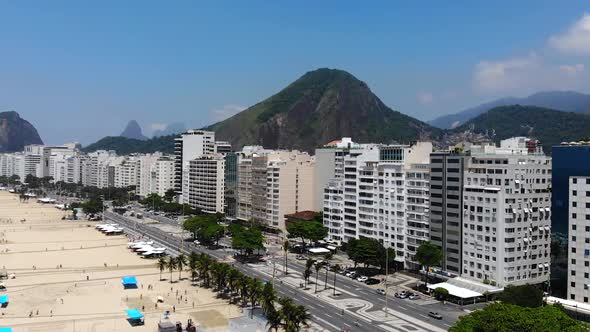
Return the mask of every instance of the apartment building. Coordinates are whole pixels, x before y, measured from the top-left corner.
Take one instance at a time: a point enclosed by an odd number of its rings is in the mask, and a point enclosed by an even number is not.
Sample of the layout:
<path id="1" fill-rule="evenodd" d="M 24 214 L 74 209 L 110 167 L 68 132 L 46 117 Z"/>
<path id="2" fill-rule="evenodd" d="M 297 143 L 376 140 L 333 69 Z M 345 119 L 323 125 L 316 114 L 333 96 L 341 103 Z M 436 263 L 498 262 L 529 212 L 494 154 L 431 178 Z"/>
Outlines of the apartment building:
<path id="1" fill-rule="evenodd" d="M 237 172 L 236 217 L 241 220 L 250 220 L 252 217 L 252 157 L 262 156 L 271 151 L 270 150 L 266 150 L 261 146 L 244 146 L 242 151 L 236 153 L 237 157 L 237 164 L 236 168 Z"/>
<path id="2" fill-rule="evenodd" d="M 500 147 L 492 146 L 470 146 L 464 177 L 462 241 L 462 277 L 483 282 L 488 281 L 499 286 L 542 283 L 549 280 L 550 247 L 551 171 L 551 159 L 543 154 L 539 147 L 531 148 L 531 140 L 521 137 L 501 141 Z"/>
<path id="3" fill-rule="evenodd" d="M 169 189 L 174 189 L 174 158 L 167 156 L 160 156 L 151 166 L 149 172 L 150 175 L 149 188 L 148 190 L 144 190 L 143 194 L 146 196 L 152 193 L 155 193 L 163 197 Z"/>
<path id="4" fill-rule="evenodd" d="M 175 189 L 179 195 L 179 201 L 184 203 L 184 197 L 188 196 L 189 186 L 188 188 L 189 180 L 188 182 L 189 163 L 190 161 L 203 155 L 211 154 L 215 153 L 215 133 L 210 131 L 194 130 L 189 130 L 175 139 Z"/>
<path id="5" fill-rule="evenodd" d="M 285 230 L 285 215 L 306 210 L 316 211 L 314 192 L 315 164 L 314 158 L 305 152 L 293 151 L 266 151 L 260 154 L 255 153 L 249 158 L 242 158 L 238 167 L 238 219 L 254 219 L 263 223 L 270 227 Z M 248 195 L 249 199 L 243 199 Z"/>
<path id="6" fill-rule="evenodd" d="M 458 150 L 450 151 L 439 151 L 431 153 L 430 158 L 430 193 L 429 197 L 430 209 L 430 241 L 434 244 L 438 245 L 443 250 L 443 260 L 441 264 L 443 269 L 455 275 L 461 275 L 462 231 L 463 209 L 463 179 L 465 168 L 465 155 Z"/>
<path id="7" fill-rule="evenodd" d="M 574 300 L 580 302 L 588 303 L 590 295 L 590 177 L 584 176 L 571 176 L 569 179 L 569 217 L 568 260 L 567 289 L 567 299 Z"/>
<path id="8" fill-rule="evenodd" d="M 223 156 L 219 154 L 207 154 L 189 161 L 189 166 L 187 179 L 189 191 L 185 197 L 185 202 L 189 204 L 194 208 L 198 208 L 207 213 L 224 213 L 225 209 L 224 207 L 225 181 L 225 160 Z"/>
<path id="9" fill-rule="evenodd" d="M 393 145 L 365 144 L 343 149 L 334 153 L 335 177 L 325 186 L 323 203 L 324 223 L 328 228 L 330 239 L 344 242 L 361 237 L 368 237 L 378 239 L 387 247 L 396 248 L 396 260 L 405 264 L 407 268 L 416 269 L 417 265 L 414 258 L 417 247 L 429 238 L 428 221 L 429 179 L 430 175 L 429 162 L 429 155 L 432 150 L 432 144 L 428 142 L 420 142 L 412 146 L 406 145 Z"/>

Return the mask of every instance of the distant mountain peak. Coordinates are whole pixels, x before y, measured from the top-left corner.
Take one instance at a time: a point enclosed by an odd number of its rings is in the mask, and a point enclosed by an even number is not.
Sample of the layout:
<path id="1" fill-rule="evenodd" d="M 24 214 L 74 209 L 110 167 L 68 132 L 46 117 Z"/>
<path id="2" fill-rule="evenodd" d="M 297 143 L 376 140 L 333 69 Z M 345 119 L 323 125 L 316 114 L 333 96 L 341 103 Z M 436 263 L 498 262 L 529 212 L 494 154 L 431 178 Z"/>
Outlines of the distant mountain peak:
<path id="1" fill-rule="evenodd" d="M 124 130 L 120 135 L 122 137 L 140 140 L 147 140 L 147 137 L 143 135 L 142 130 L 142 129 L 136 120 L 133 120 L 129 121 Z"/>
<path id="2" fill-rule="evenodd" d="M 561 111 L 580 113 L 590 112 L 590 95 L 568 90 L 564 91 L 542 91 L 523 98 L 509 97 L 502 98 L 467 109 L 457 113 L 442 116 L 428 122 L 433 126 L 445 129 L 449 128 L 453 128 L 466 122 L 491 109 L 501 106 L 515 105 L 516 104 L 528 106 L 534 106 Z"/>
<path id="3" fill-rule="evenodd" d="M 9 111 L 7 112 L 0 112 L 0 152 L 15 152 L 22 151 L 25 145 L 34 144 L 44 144 L 34 126 L 26 120 L 22 119 L 18 113 L 13 111 Z"/>

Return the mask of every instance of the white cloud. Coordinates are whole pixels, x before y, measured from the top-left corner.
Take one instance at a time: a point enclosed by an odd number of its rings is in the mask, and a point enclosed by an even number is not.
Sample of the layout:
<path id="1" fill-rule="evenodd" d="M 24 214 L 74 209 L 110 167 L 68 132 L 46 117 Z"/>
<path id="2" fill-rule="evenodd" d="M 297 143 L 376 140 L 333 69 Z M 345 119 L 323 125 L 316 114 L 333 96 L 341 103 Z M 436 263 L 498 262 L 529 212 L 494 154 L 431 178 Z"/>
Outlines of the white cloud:
<path id="1" fill-rule="evenodd" d="M 560 71 L 566 74 L 571 75 L 576 75 L 583 72 L 585 69 L 585 65 L 583 64 L 575 64 L 573 65 L 562 65 L 558 67 Z"/>
<path id="2" fill-rule="evenodd" d="M 164 123 L 153 123 L 149 125 L 152 132 L 159 130 L 161 131 L 166 129 L 168 125 Z"/>
<path id="3" fill-rule="evenodd" d="M 211 118 L 215 121 L 221 121 L 230 117 L 246 109 L 246 107 L 238 105 L 232 104 L 227 104 L 229 105 L 224 105 L 222 108 L 216 109 L 210 111 L 211 115 Z"/>
<path id="4" fill-rule="evenodd" d="M 525 57 L 518 57 L 497 61 L 481 61 L 476 66 L 474 76 L 474 82 L 477 90 L 484 93 L 494 93 L 510 91 L 521 87 L 529 83 L 529 78 L 527 74 L 536 69 L 540 66 L 540 59 L 534 52 Z"/>
<path id="5" fill-rule="evenodd" d="M 568 30 L 563 33 L 556 35 L 550 37 L 548 41 L 549 46 L 561 52 L 569 54 L 576 54 L 585 55 L 590 54 L 590 14 L 586 13 L 580 19 L 570 26 Z"/>
<path id="6" fill-rule="evenodd" d="M 423 105 L 428 105 L 432 103 L 434 99 L 434 97 L 432 93 L 426 92 L 419 92 L 417 95 L 418 102 Z"/>

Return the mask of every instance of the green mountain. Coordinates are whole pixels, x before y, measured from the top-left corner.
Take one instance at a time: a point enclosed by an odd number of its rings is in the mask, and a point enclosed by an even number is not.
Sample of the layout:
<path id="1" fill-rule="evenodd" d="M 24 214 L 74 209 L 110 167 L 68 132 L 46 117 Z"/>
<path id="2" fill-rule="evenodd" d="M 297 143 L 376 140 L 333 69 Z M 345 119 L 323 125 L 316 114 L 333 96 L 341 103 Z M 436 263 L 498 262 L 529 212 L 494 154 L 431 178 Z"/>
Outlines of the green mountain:
<path id="1" fill-rule="evenodd" d="M 204 128 L 216 132 L 216 139 L 229 141 L 234 149 L 238 150 L 245 145 L 261 145 L 267 148 L 297 149 L 312 152 L 317 147 L 341 137 L 352 137 L 357 142 L 409 142 L 421 138 L 426 139 L 439 136 L 442 131 L 416 119 L 393 110 L 386 106 L 369 88 L 366 84 L 345 71 L 333 69 L 319 69 L 307 73 L 275 95 L 225 120 Z M 129 139 L 122 137 L 107 137 L 83 149 L 89 151 L 101 149 L 114 149 L 119 153 L 164 151 L 171 152 L 173 148 L 173 136 L 165 136 L 142 141 Z"/>
<path id="2" fill-rule="evenodd" d="M 590 116 L 583 113 L 564 112 L 546 108 L 531 106 L 512 105 L 496 107 L 470 120 L 464 124 L 448 132 L 448 134 L 459 134 L 466 131 L 472 131 L 478 133 L 487 133 L 488 136 L 496 141 L 515 136 L 529 136 L 540 140 L 546 153 L 551 153 L 551 146 L 558 145 L 563 141 L 570 141 L 579 140 L 590 136 Z"/>
<path id="3" fill-rule="evenodd" d="M 120 136 L 107 136 L 98 141 L 83 148 L 83 151 L 88 152 L 99 150 L 114 150 L 119 154 L 142 153 L 152 153 L 158 151 L 166 153 L 174 153 L 174 135 L 168 136 L 161 136 L 145 140 L 133 139 Z"/>
<path id="4" fill-rule="evenodd" d="M 245 145 L 261 145 L 267 148 L 297 149 L 311 152 L 317 147 L 336 139 L 346 136 L 353 137 L 356 142 L 408 142 L 421 138 L 426 138 L 439 135 L 441 131 L 411 117 L 390 109 L 373 93 L 366 84 L 345 71 L 333 69 L 319 69 L 307 73 L 275 95 L 225 120 L 212 125 L 205 129 L 216 131 L 216 139 L 229 141 L 236 150 Z"/>

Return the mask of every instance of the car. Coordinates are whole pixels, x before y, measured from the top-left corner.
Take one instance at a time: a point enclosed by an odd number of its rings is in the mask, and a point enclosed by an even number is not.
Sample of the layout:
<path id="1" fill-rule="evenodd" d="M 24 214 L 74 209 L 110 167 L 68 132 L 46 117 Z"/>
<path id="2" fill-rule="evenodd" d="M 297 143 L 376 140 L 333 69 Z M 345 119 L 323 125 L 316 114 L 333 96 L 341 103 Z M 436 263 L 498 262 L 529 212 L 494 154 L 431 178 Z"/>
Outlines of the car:
<path id="1" fill-rule="evenodd" d="M 380 280 L 375 278 L 368 278 L 365 282 L 365 284 L 370 285 L 375 285 L 380 283 Z"/>
<path id="2" fill-rule="evenodd" d="M 386 291 L 384 289 L 378 288 L 380 289 L 376 289 L 376 293 L 382 295 L 386 295 Z"/>
<path id="3" fill-rule="evenodd" d="M 354 279 L 358 276 L 358 273 L 355 271 L 353 271 L 349 273 L 348 272 L 346 276 L 351 278 Z"/>
<path id="4" fill-rule="evenodd" d="M 408 298 L 411 300 L 415 300 L 420 299 L 420 295 L 418 294 L 411 294 Z"/>
<path id="5" fill-rule="evenodd" d="M 356 279 L 356 280 L 360 282 L 366 282 L 369 278 L 365 276 L 361 276 Z"/>
<path id="6" fill-rule="evenodd" d="M 407 291 L 403 291 L 399 293 L 395 293 L 394 296 L 398 298 L 403 299 L 407 298 L 409 295 Z"/>
<path id="7" fill-rule="evenodd" d="M 200 245 L 201 244 L 199 240 L 194 240 L 193 243 L 197 245 Z"/>
<path id="8" fill-rule="evenodd" d="M 428 313 L 429 316 L 436 319 L 441 320 L 442 320 L 442 316 L 437 312 L 432 312 L 432 311 Z"/>
<path id="9" fill-rule="evenodd" d="M 297 255 L 296 258 L 298 260 L 306 260 L 306 257 L 302 255 Z"/>

